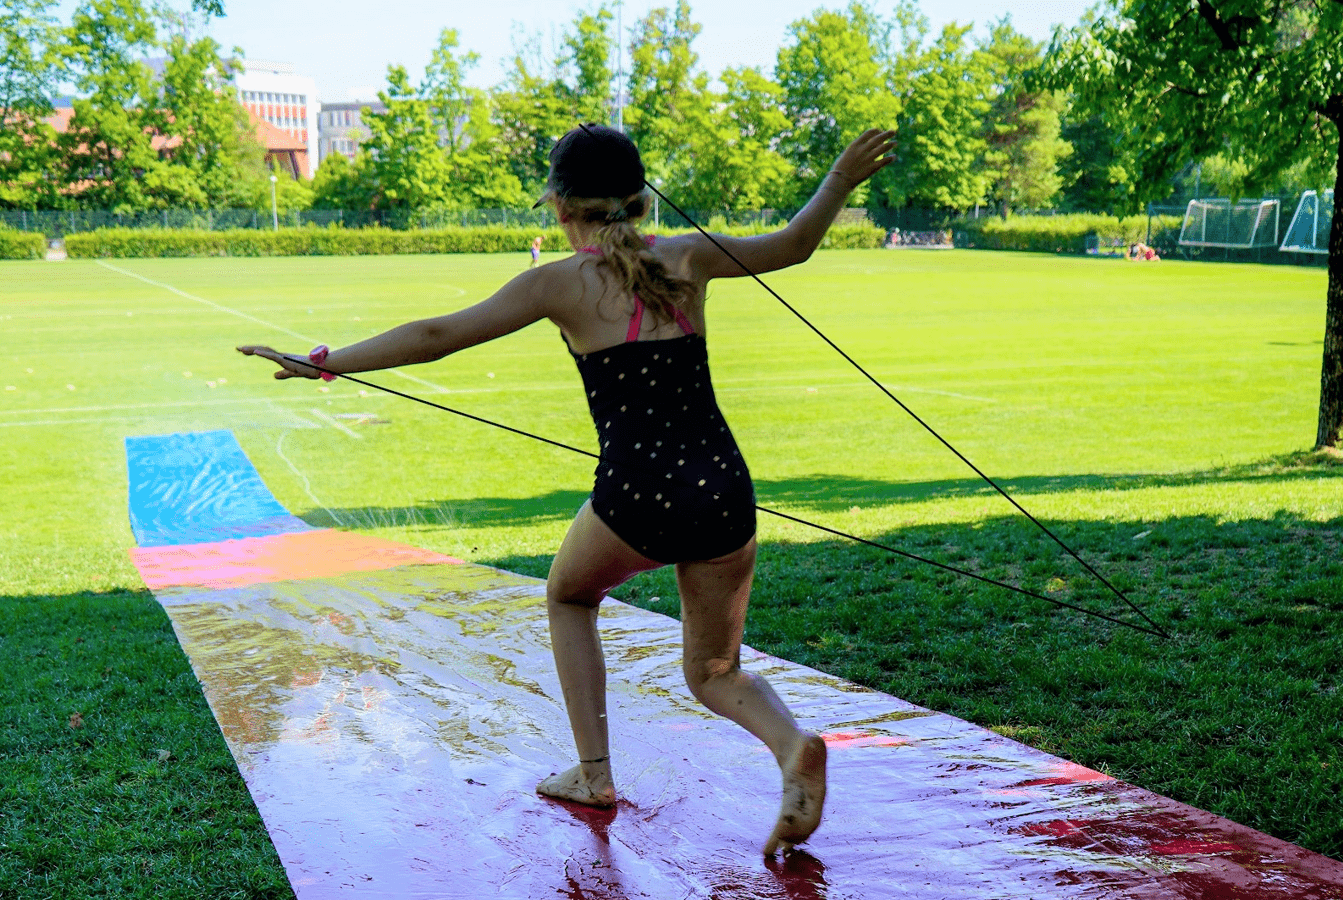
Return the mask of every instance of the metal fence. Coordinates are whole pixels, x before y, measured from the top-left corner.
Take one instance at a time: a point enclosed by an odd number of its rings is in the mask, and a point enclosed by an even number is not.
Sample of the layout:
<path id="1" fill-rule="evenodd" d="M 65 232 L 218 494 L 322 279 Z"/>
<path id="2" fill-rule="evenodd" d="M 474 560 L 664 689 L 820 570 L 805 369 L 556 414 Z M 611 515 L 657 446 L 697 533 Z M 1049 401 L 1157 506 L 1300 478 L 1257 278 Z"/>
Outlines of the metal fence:
<path id="1" fill-rule="evenodd" d="M 384 227 L 393 229 L 496 226 L 549 227 L 558 224 L 552 208 L 533 209 L 504 208 L 392 210 L 338 210 L 316 209 L 280 211 L 244 209 L 166 209 L 129 213 L 117 213 L 105 210 L 0 210 L 0 225 L 23 231 L 42 233 L 50 238 L 105 228 L 148 228 L 222 230 L 336 225 L 349 228 Z M 745 225 L 780 226 L 792 216 L 793 210 L 764 209 L 760 210 L 691 210 L 686 213 L 702 226 Z M 656 204 L 649 220 L 667 227 L 691 227 L 686 218 L 664 204 Z M 850 220 L 863 220 L 864 210 L 845 210 Z"/>

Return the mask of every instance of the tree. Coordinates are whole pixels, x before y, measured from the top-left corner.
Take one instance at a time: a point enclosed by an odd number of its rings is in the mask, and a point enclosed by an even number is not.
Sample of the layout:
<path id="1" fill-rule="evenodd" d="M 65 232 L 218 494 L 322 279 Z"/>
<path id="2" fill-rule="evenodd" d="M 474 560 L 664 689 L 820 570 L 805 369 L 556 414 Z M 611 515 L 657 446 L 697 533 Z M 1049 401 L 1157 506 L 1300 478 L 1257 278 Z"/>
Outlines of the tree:
<path id="1" fill-rule="evenodd" d="M 595 12 L 578 13 L 564 40 L 565 54 L 561 62 L 572 71 L 571 108 L 572 121 L 607 123 L 610 115 L 612 71 L 609 63 L 614 42 L 608 30 L 613 16 L 608 7 L 602 5 Z"/>
<path id="2" fill-rule="evenodd" d="M 608 60 L 614 43 L 609 33 L 610 11 L 604 6 L 594 12 L 578 14 L 563 37 L 559 54 L 548 58 L 537 35 L 515 40 L 515 51 L 505 84 L 491 94 L 498 157 L 505 158 L 508 170 L 519 181 L 523 195 L 532 199 L 542 192 L 549 166 L 549 152 L 559 138 L 581 122 L 608 123 L 611 106 L 611 72 Z"/>
<path id="3" fill-rule="evenodd" d="M 163 195 L 157 199 L 170 205 L 205 206 L 246 206 L 260 184 L 268 188 L 268 174 L 263 166 L 264 148 L 260 145 L 230 80 L 238 65 L 219 56 L 219 44 L 209 37 L 190 38 L 192 22 L 185 16 L 174 19 L 179 28 L 166 42 L 167 55 L 160 78 L 160 95 L 152 111 L 156 130 L 165 138 L 172 172 L 183 176 L 173 180 L 179 191 L 175 196 Z"/>
<path id="4" fill-rule="evenodd" d="M 312 180 L 312 208 L 332 210 L 365 210 L 373 207 L 374 199 L 370 191 L 370 179 L 367 173 L 370 166 L 370 155 L 363 150 L 354 162 L 340 153 L 332 153 L 322 160 Z"/>
<path id="5" fill-rule="evenodd" d="M 1343 79 L 1338 49 L 1343 45 L 1343 3 L 1335 0 L 1106 0 L 1094 21 L 1057 34 L 1049 52 L 1051 86 L 1071 91 L 1082 112 L 1106 116 L 1117 125 L 1123 157 L 1132 174 L 1130 206 L 1161 197 L 1172 176 L 1189 162 L 1226 151 L 1246 163 L 1245 187 L 1253 191 L 1289 167 L 1305 163 L 1315 184 L 1334 183 L 1335 198 L 1343 198 Z M 1343 201 L 1338 201 L 1330 230 L 1324 344 L 1315 447 L 1337 448 L 1343 426 Z"/>
<path id="6" fill-rule="evenodd" d="M 698 70 L 698 56 L 690 46 L 703 27 L 692 20 L 688 0 L 678 0 L 675 10 L 656 8 L 637 23 L 631 46 L 630 103 L 625 112 L 625 124 L 629 135 L 640 149 L 650 183 L 674 186 L 678 194 L 691 182 L 695 162 L 692 149 L 692 135 L 705 133 L 710 128 L 713 98 L 708 90 L 708 76 Z"/>
<path id="7" fill-rule="evenodd" d="M 55 130 L 41 120 L 52 113 L 50 98 L 62 74 L 63 62 L 58 51 L 59 31 L 50 10 L 54 0 L 8 0 L 0 9 L 0 126 L 0 205 L 32 209 L 54 205 L 55 183 L 51 176 L 54 160 Z"/>
<path id="8" fill-rule="evenodd" d="M 122 212 L 140 211 L 153 205 L 150 191 L 173 180 L 152 144 L 153 123 L 150 112 L 156 98 L 154 75 L 144 60 L 154 46 L 156 31 L 151 15 L 139 0 L 85 0 L 76 10 L 66 34 L 75 87 L 87 95 L 73 102 L 74 113 L 67 131 L 59 138 L 58 147 L 64 168 L 63 187 L 77 193 L 82 205 Z"/>
<path id="9" fill-rule="evenodd" d="M 809 18 L 793 22 L 788 29 L 789 42 L 778 51 L 774 75 L 783 92 L 783 109 L 792 124 L 782 143 L 782 153 L 796 167 L 800 192 L 804 196 L 814 189 L 846 145 L 869 127 L 893 127 L 902 107 L 895 86 L 900 75 L 899 56 L 892 56 L 897 28 L 906 49 L 911 39 L 916 43 L 926 25 L 907 1 L 897 4 L 895 25 L 882 20 L 865 4 L 853 1 L 844 13 L 819 9 Z M 869 186 L 863 185 L 855 195 L 855 202 L 863 202 Z"/>
<path id="10" fill-rule="evenodd" d="M 1058 206 L 1066 211 L 1108 213 L 1130 211 L 1131 176 L 1119 148 L 1122 138 L 1114 126 L 1102 115 L 1075 109 L 1065 101 L 1059 137 L 1071 147 L 1071 152 L 1059 160 L 1059 172 L 1062 183 L 1062 198 Z"/>
<path id="11" fill-rule="evenodd" d="M 725 89 L 723 96 L 712 99 L 710 116 L 687 134 L 690 161 L 678 205 L 700 210 L 749 210 L 789 206 L 797 199 L 792 166 L 775 148 L 790 123 L 780 108 L 782 89 L 753 68 L 726 69 L 720 77 Z"/>
<path id="12" fill-rule="evenodd" d="M 983 200 L 990 179 L 982 163 L 987 147 L 983 126 L 990 107 L 988 96 L 990 88 L 989 72 L 982 55 L 971 50 L 965 40 L 969 27 L 950 23 L 927 49 L 916 57 L 905 91 L 903 107 L 898 119 L 896 162 L 887 167 L 887 176 L 876 181 L 888 206 L 915 206 L 965 211 Z"/>
<path id="13" fill-rule="evenodd" d="M 385 108 L 384 112 L 370 112 L 364 118 L 371 134 L 365 145 L 369 152 L 368 174 L 372 183 L 375 208 L 414 209 L 444 202 L 449 178 L 447 159 L 439 144 L 438 118 L 433 114 L 429 102 L 419 95 L 403 66 L 393 65 L 388 68 L 388 87 L 377 95 Z"/>
<path id="14" fill-rule="evenodd" d="M 1071 154 L 1071 147 L 1060 136 L 1063 99 L 1059 93 L 1047 90 L 1030 90 L 1024 81 L 1041 63 L 1043 45 L 1017 32 L 1006 17 L 992 28 L 988 42 L 980 51 L 987 66 L 993 97 L 988 115 L 986 137 L 988 145 L 984 158 L 989 176 L 989 195 L 1005 219 L 1013 207 L 1041 208 L 1050 206 L 1064 184 L 1059 169 L 1059 161 Z"/>

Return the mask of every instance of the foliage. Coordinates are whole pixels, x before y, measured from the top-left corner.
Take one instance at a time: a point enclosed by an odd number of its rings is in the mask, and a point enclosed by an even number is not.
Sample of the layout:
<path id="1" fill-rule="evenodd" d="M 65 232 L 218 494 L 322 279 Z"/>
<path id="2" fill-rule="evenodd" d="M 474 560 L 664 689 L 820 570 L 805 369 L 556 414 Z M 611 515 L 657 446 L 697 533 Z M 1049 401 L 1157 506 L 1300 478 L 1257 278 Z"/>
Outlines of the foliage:
<path id="1" fill-rule="evenodd" d="M 371 112 L 363 118 L 372 133 L 365 145 L 369 153 L 367 171 L 374 195 L 375 206 L 381 208 L 415 208 L 446 199 L 445 190 L 448 180 L 448 162 L 440 147 L 435 118 L 429 104 L 411 83 L 404 67 L 393 65 L 388 68 L 388 85 L 378 96 L 385 109 L 380 112 Z"/>
<path id="2" fill-rule="evenodd" d="M 1116 213 L 1133 211 L 1132 203 L 1127 199 L 1133 190 L 1132 176 L 1119 147 L 1120 137 L 1115 127 L 1104 115 L 1087 112 L 1068 106 L 1062 117 L 1060 135 L 1072 151 L 1060 160 L 1059 174 L 1062 185 L 1062 196 L 1058 205 L 1061 210 L 1072 212 L 1093 212 Z"/>
<path id="3" fill-rule="evenodd" d="M 58 51 L 59 35 L 55 19 L 50 13 L 54 0 L 8 0 L 0 9 L 0 125 L 0 206 L 32 208 L 55 206 L 54 187 L 52 179 L 54 130 L 41 119 L 52 112 L 50 99 L 65 66 Z"/>
<path id="4" fill-rule="evenodd" d="M 675 10 L 656 8 L 637 24 L 631 46 L 631 70 L 628 89 L 630 102 L 625 111 L 626 131 L 641 150 L 650 183 L 680 192 L 693 178 L 696 171 L 695 136 L 704 134 L 713 119 L 713 99 L 708 89 L 708 76 L 697 70 L 698 56 L 690 46 L 703 27 L 691 19 L 688 0 L 678 0 Z"/>
<path id="5" fill-rule="evenodd" d="M 564 35 L 560 56 L 548 60 L 539 35 L 533 35 L 516 48 L 504 83 L 491 95 L 493 120 L 498 129 L 495 158 L 506 160 L 506 170 L 516 178 L 525 197 L 536 198 L 543 192 L 549 166 L 549 152 L 559 137 L 582 122 L 610 122 L 611 73 L 608 61 L 613 42 L 610 32 L 611 13 L 605 5 L 592 12 L 579 12 Z"/>
<path id="6" fill-rule="evenodd" d="M 1132 216 L 1121 218 L 1097 214 L 1076 213 L 1063 215 L 994 217 L 958 220 L 955 224 L 958 246 L 980 249 L 1079 254 L 1088 253 L 1088 238 L 1098 238 L 1102 248 L 1124 253 L 1132 243 L 1148 241 L 1149 223 L 1151 228 L 1151 243 L 1155 246 L 1173 245 L 1179 234 L 1183 219 L 1178 216 L 1155 216 L 1149 221 L 1148 216 Z"/>
<path id="7" fill-rule="evenodd" d="M 46 242 L 44 236 L 36 233 L 17 231 L 0 226 L 0 259 L 14 260 L 19 259 L 41 259 L 45 258 Z"/>
<path id="8" fill-rule="evenodd" d="M 814 190 L 845 146 L 870 127 L 893 127 L 903 108 L 903 95 L 898 88 L 902 74 L 888 47 L 897 32 L 906 50 L 921 39 L 927 25 L 910 2 L 897 3 L 895 25 L 885 22 L 867 5 L 855 0 L 842 12 L 819 9 L 809 18 L 793 22 L 788 29 L 789 41 L 778 52 L 774 77 L 784 93 L 783 109 L 793 126 L 780 144 L 782 153 L 796 168 L 801 200 Z M 865 185 L 853 194 L 853 203 L 864 204 L 869 188 Z"/>
<path id="9" fill-rule="evenodd" d="M 1042 45 L 1016 32 L 1006 17 L 993 27 L 988 42 L 981 50 L 992 85 L 991 107 L 986 118 L 987 146 L 983 160 L 990 180 L 988 195 L 1005 217 L 1014 206 L 1036 209 L 1049 207 L 1063 186 L 1058 163 L 1072 153 L 1072 148 L 1061 136 L 1061 112 L 1065 101 L 1060 93 L 1046 90 L 1030 91 L 1025 81 L 1040 64 Z"/>
<path id="10" fill-rule="evenodd" d="M 567 247 L 567 240 L 559 227 L 513 226 L 480 226 L 398 230 L 378 228 L 348 229 L 333 225 L 323 228 L 312 226 L 271 230 L 248 228 L 216 230 L 140 228 L 105 228 L 66 236 L 66 251 L 73 258 L 238 256 L 369 255 L 435 253 L 523 253 L 536 235 L 544 236 L 546 247 Z M 842 225 L 831 228 L 821 247 L 830 248 L 874 248 L 882 245 L 885 230 L 867 225 Z M 739 237 L 775 230 L 775 227 L 749 226 L 721 226 L 714 231 Z M 688 233 L 694 229 L 650 228 L 648 232 L 664 235 Z"/>
<path id="11" fill-rule="evenodd" d="M 181 191 L 177 181 L 152 145 L 153 124 L 150 118 L 156 97 L 153 73 L 143 59 L 152 52 L 156 32 L 150 12 L 139 0 L 85 0 L 75 12 L 68 33 L 68 48 L 76 74 L 74 85 L 86 96 L 73 102 L 74 114 L 58 143 L 65 168 L 61 181 L 78 192 L 83 203 L 121 213 L 151 207 L 153 193 Z"/>
<path id="12" fill-rule="evenodd" d="M 525 196 L 517 176 L 494 162 L 500 130 L 491 120 L 488 95 L 465 84 L 465 72 L 479 60 L 476 53 L 458 54 L 459 38 L 455 29 L 443 29 L 419 87 L 412 84 L 403 66 L 389 66 L 387 89 L 378 95 L 386 110 L 364 116 L 373 136 L 367 141 L 368 157 L 362 158 L 358 169 L 368 175 L 377 208 L 419 209 L 429 207 L 455 208 L 519 205 Z"/>
<path id="13" fill-rule="evenodd" d="M 726 69 L 721 76 L 726 91 L 720 96 L 710 95 L 713 104 L 694 129 L 686 129 L 687 166 L 677 181 L 676 205 L 702 210 L 715 209 L 737 210 L 786 207 L 797 201 L 792 165 L 775 149 L 789 122 L 777 105 L 783 91 L 753 68 Z"/>
<path id="14" fill-rule="evenodd" d="M 888 167 L 888 175 L 882 182 L 887 206 L 909 205 L 964 210 L 983 200 L 988 184 L 988 174 L 979 164 L 987 148 L 983 123 L 989 111 L 989 73 L 982 56 L 971 49 L 965 39 L 970 27 L 950 24 L 916 60 L 899 119 L 899 145 L 893 153 L 898 160 Z"/>
<path id="15" fill-rule="evenodd" d="M 336 210 L 370 209 L 374 203 L 367 171 L 371 162 L 367 151 L 361 151 L 354 161 L 339 153 L 332 153 L 322 160 L 312 180 L 312 199 L 311 208 Z"/>
<path id="16" fill-rule="evenodd" d="M 1304 165 L 1303 176 L 1322 187 L 1333 177 L 1337 196 L 1343 196 L 1343 66 L 1339 65 L 1338 48 L 1343 45 L 1343 2 L 1278 2 L 1274 0 L 1142 0 L 1106 0 L 1095 19 L 1057 36 L 1051 49 L 1047 77 L 1054 86 L 1070 91 L 1081 114 L 1105 116 L 1120 139 L 1120 154 L 1131 174 L 1130 209 L 1144 200 L 1160 199 L 1172 177 L 1191 162 L 1225 152 L 1245 166 L 1236 184 L 1255 193 L 1293 167 Z M 1343 204 L 1339 204 L 1332 224 L 1320 401 L 1316 445 L 1337 447 L 1343 428 Z"/>
<path id="17" fill-rule="evenodd" d="M 1128 202 L 1134 210 L 1143 202 L 1162 199 L 1172 178 L 1189 162 L 1227 151 L 1246 165 L 1245 187 L 1256 194 L 1283 171 L 1304 161 L 1310 164 L 1313 186 L 1324 186 L 1338 156 L 1338 134 L 1334 119 L 1343 117 L 1343 67 L 1337 66 L 1337 49 L 1343 41 L 1343 5 L 1335 3 L 1201 2 L 1192 4 L 1170 0 L 1144 4 L 1109 0 L 1099 8 L 1099 18 L 1058 35 L 1048 54 L 1047 82 L 1071 93 L 1076 114 L 1105 116 L 1110 121 L 1130 173 Z"/>
<path id="18" fill-rule="evenodd" d="M 168 154 L 174 173 L 181 175 L 179 194 L 162 193 L 155 197 L 155 206 L 180 206 L 241 205 L 248 192 L 266 179 L 262 161 L 264 153 L 230 80 L 239 68 L 236 61 L 222 59 L 218 42 L 208 37 L 192 40 L 188 36 L 192 22 L 183 16 L 178 30 L 170 34 L 165 45 L 167 56 L 158 84 L 161 92 L 150 113 L 155 129 L 171 148 Z"/>

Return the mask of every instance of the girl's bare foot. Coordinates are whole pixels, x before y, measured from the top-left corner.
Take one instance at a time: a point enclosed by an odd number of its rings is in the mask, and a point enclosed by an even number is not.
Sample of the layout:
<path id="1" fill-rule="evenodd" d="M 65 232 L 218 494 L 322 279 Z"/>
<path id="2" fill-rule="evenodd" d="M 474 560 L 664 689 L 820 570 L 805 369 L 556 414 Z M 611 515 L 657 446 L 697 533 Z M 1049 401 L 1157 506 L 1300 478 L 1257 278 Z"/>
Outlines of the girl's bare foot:
<path id="1" fill-rule="evenodd" d="M 783 799 L 777 823 L 764 848 L 764 855 L 772 856 L 781 845 L 786 849 L 803 842 L 815 831 L 820 822 L 826 791 L 826 766 L 827 750 L 822 738 L 813 734 L 806 734 L 783 767 Z"/>
<path id="2" fill-rule="evenodd" d="M 615 805 L 616 797 L 609 761 L 597 763 L 581 763 L 560 774 L 553 774 L 539 783 L 536 789 L 542 795 L 600 808 L 608 808 Z"/>

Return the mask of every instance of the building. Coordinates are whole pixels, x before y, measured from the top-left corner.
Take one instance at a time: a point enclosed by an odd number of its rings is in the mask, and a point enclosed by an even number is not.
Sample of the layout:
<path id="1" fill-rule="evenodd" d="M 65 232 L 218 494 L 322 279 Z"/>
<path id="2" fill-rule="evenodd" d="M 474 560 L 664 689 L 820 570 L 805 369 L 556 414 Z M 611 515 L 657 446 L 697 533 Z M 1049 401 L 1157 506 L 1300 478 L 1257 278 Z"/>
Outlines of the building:
<path id="1" fill-rule="evenodd" d="M 338 153 L 352 159 L 356 156 L 361 145 L 371 136 L 371 132 L 363 120 L 363 110 L 368 109 L 379 113 L 386 112 L 386 107 L 379 101 L 364 102 L 323 103 L 318 117 L 319 163 L 331 154 Z"/>
<path id="2" fill-rule="evenodd" d="M 264 160 L 268 164 L 275 163 L 278 170 L 296 179 L 307 173 L 310 166 L 308 145 L 288 132 L 272 125 L 249 110 L 249 120 L 257 140 L 265 150 Z M 42 120 L 60 135 L 69 131 L 75 112 L 68 100 L 62 100 L 50 116 Z M 168 157 L 182 143 L 179 136 L 166 137 L 156 133 L 151 136 L 150 148 L 162 158 Z"/>
<path id="3" fill-rule="evenodd" d="M 318 145 L 318 100 L 315 80 L 311 77 L 294 74 L 292 64 L 243 59 L 239 61 L 243 68 L 233 77 L 242 103 L 256 118 L 269 124 L 304 145 L 304 175 L 310 177 L 315 173 L 319 158 Z"/>

